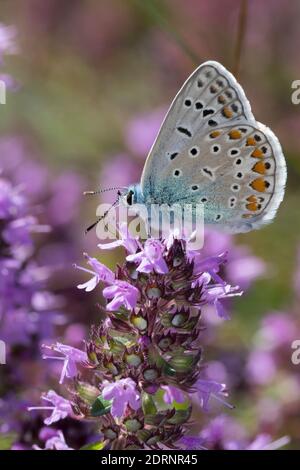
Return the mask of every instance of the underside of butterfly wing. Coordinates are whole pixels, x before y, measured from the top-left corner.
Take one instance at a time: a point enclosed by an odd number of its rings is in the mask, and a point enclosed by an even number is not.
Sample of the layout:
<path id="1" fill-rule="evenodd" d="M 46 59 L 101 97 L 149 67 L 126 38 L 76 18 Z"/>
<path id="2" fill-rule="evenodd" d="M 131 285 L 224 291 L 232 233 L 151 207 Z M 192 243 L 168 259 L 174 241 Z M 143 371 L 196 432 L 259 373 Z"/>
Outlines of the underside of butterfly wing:
<path id="1" fill-rule="evenodd" d="M 216 224 L 229 231 L 242 232 L 256 228 L 272 219 L 283 197 L 286 178 L 286 166 L 279 142 L 271 130 L 256 122 L 251 112 L 250 106 L 242 89 L 231 74 L 222 66 L 215 62 L 207 62 L 198 68 L 185 83 L 172 104 L 146 162 L 141 181 L 141 187 L 146 203 L 165 204 L 173 204 L 204 203 L 205 223 Z"/>

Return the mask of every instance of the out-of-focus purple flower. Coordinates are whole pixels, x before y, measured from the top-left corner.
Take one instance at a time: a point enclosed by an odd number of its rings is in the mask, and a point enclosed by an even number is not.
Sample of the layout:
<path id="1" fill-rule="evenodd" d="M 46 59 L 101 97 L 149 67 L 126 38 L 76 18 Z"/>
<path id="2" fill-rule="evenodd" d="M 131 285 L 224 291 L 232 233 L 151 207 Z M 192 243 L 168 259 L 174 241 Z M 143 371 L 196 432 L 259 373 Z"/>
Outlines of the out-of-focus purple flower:
<path id="1" fill-rule="evenodd" d="M 157 135 L 165 114 L 166 109 L 158 109 L 149 113 L 138 116 L 134 119 L 130 121 L 125 132 L 125 140 L 127 145 L 129 149 L 133 154 L 138 156 L 145 157 L 148 153 Z"/>
<path id="2" fill-rule="evenodd" d="M 43 449 L 36 445 L 32 446 L 34 450 L 61 450 L 59 451 L 66 450 L 75 450 L 73 449 L 67 445 L 63 434 L 62 431 L 58 430 L 56 436 L 52 437 L 46 441 L 45 446 L 45 448 Z"/>
<path id="3" fill-rule="evenodd" d="M 242 289 L 248 289 L 251 284 L 258 278 L 265 274 L 266 268 L 266 263 L 256 256 L 251 253 L 248 247 L 234 243 L 234 239 L 232 235 L 209 229 L 210 230 L 205 230 L 205 241 L 201 256 L 211 256 L 215 253 L 226 253 L 226 264 L 225 269 L 227 281 L 235 285 L 239 285 Z"/>
<path id="4" fill-rule="evenodd" d="M 275 441 L 272 441 L 271 436 L 267 434 L 259 434 L 254 440 L 253 442 L 249 444 L 246 448 L 246 450 L 275 450 L 281 448 L 289 443 L 290 441 L 289 437 L 285 436 L 282 437 Z"/>
<path id="5" fill-rule="evenodd" d="M 112 311 L 119 309 L 122 306 L 129 310 L 135 308 L 137 302 L 139 297 L 139 290 L 130 284 L 125 281 L 115 280 L 113 285 L 106 287 L 103 291 L 103 297 L 111 301 L 106 306 L 107 310 Z"/>
<path id="6" fill-rule="evenodd" d="M 167 404 L 171 404 L 175 401 L 178 403 L 182 403 L 185 401 L 185 397 L 182 391 L 176 387 L 169 385 L 171 386 L 164 386 L 160 387 L 165 391 L 163 398 L 165 403 Z"/>
<path id="7" fill-rule="evenodd" d="M 204 439 L 198 436 L 183 436 L 179 441 L 179 445 L 185 449 L 183 450 L 206 450 L 205 446 L 204 445 Z"/>
<path id="8" fill-rule="evenodd" d="M 226 392 L 226 388 L 225 384 L 223 384 L 213 381 L 198 379 L 195 385 L 197 391 L 197 395 L 200 401 L 201 406 L 205 412 L 209 410 L 208 404 L 211 397 L 212 397 L 229 407 L 232 407 L 223 399 L 228 396 Z"/>
<path id="9" fill-rule="evenodd" d="M 57 436 L 58 432 L 58 430 L 54 428 L 52 428 L 48 426 L 45 426 L 40 429 L 38 436 L 40 440 L 45 442 L 46 441 L 53 437 Z"/>
<path id="10" fill-rule="evenodd" d="M 141 246 L 137 239 L 132 237 L 130 234 L 126 223 L 121 223 L 119 229 L 119 234 L 121 235 L 121 239 L 119 239 L 113 242 L 109 243 L 104 243 L 98 244 L 98 247 L 102 250 L 108 250 L 113 249 L 117 247 L 122 246 L 126 249 L 127 252 L 132 254 L 136 253 L 137 249 Z"/>
<path id="11" fill-rule="evenodd" d="M 19 90 L 20 86 L 19 82 L 12 77 L 11 75 L 4 73 L 0 73 L 0 81 L 4 83 L 7 90 L 9 90 L 13 92 L 15 92 Z"/>
<path id="12" fill-rule="evenodd" d="M 77 346 L 83 344 L 83 342 L 86 336 L 86 326 L 82 324 L 78 323 L 72 323 L 74 324 L 69 325 L 66 329 L 64 337 L 65 337 L 65 341 L 72 345 L 73 346 Z"/>
<path id="13" fill-rule="evenodd" d="M 0 219 L 8 219 L 14 217 L 19 217 L 24 211 L 25 200 L 18 188 L 14 188 L 10 182 L 0 177 Z"/>
<path id="14" fill-rule="evenodd" d="M 18 52 L 18 49 L 16 41 L 17 31 L 15 27 L 13 26 L 7 26 L 2 23 L 0 23 L 0 62 L 2 62 L 3 56 L 6 54 L 14 54 Z"/>
<path id="15" fill-rule="evenodd" d="M 160 274 L 164 274 L 168 272 L 168 268 L 163 256 L 165 249 L 164 244 L 158 240 L 153 239 L 149 239 L 145 242 L 143 250 L 142 250 L 135 254 L 131 254 L 126 257 L 126 260 L 132 262 L 139 263 L 139 266 L 137 267 L 137 271 L 146 273 L 150 273 L 154 271 Z"/>
<path id="16" fill-rule="evenodd" d="M 249 356 L 246 368 L 247 372 L 247 378 L 250 383 L 262 385 L 271 382 L 275 375 L 277 369 L 275 360 L 270 351 L 256 349 L 251 352 Z"/>
<path id="17" fill-rule="evenodd" d="M 63 361 L 63 366 L 59 382 L 61 385 L 63 382 L 65 377 L 70 378 L 74 378 L 77 374 L 77 363 L 83 363 L 87 361 L 87 356 L 85 352 L 73 347 L 62 344 L 57 342 L 57 343 L 51 346 L 44 345 L 43 348 L 62 354 L 62 356 L 55 356 L 43 354 L 43 359 L 55 359 Z"/>
<path id="18" fill-rule="evenodd" d="M 47 207 L 47 212 L 50 223 L 54 226 L 59 226 L 69 224 L 76 216 L 82 195 L 85 184 L 84 178 L 77 173 L 69 171 L 70 172 L 64 172 L 55 179 L 52 185 L 51 192 L 51 197 Z"/>
<path id="19" fill-rule="evenodd" d="M 136 385 L 134 381 L 129 378 L 121 379 L 113 383 L 109 383 L 105 384 L 102 393 L 104 399 L 108 400 L 112 400 L 111 415 L 116 418 L 123 416 L 125 412 L 128 404 L 133 410 L 138 410 L 141 406 L 140 394 L 136 389 Z"/>
<path id="20" fill-rule="evenodd" d="M 112 271 L 104 265 L 97 260 L 96 258 L 92 258 L 85 254 L 85 258 L 87 259 L 87 263 L 94 269 L 91 270 L 75 265 L 76 268 L 91 274 L 94 276 L 90 280 L 83 284 L 79 284 L 77 287 L 80 289 L 84 289 L 86 292 L 90 292 L 97 286 L 99 282 L 104 281 L 102 282 L 110 283 L 114 282 L 115 277 Z"/>
<path id="21" fill-rule="evenodd" d="M 53 390 L 49 390 L 46 394 L 42 396 L 42 399 L 48 402 L 52 403 L 53 406 L 49 406 L 31 407 L 28 408 L 29 411 L 36 410 L 51 410 L 52 414 L 47 418 L 44 419 L 44 423 L 48 426 L 58 421 L 67 417 L 67 416 L 72 414 L 72 408 L 70 402 L 66 399 L 59 395 Z"/>
<path id="22" fill-rule="evenodd" d="M 199 438 L 201 439 L 200 443 L 206 448 L 214 450 L 274 450 L 282 447 L 289 442 L 289 438 L 285 436 L 277 440 L 272 442 L 271 437 L 267 434 L 258 434 L 251 443 L 245 429 L 245 428 L 235 420 L 232 417 L 222 414 L 211 420 L 208 424 L 200 433 Z"/>
<path id="23" fill-rule="evenodd" d="M 27 216 L 25 217 L 16 219 L 10 222 L 7 226 L 3 232 L 3 237 L 8 244 L 15 245 L 32 245 L 31 232 L 48 232 L 51 228 L 48 226 L 42 226 L 37 224 L 37 220 L 31 216 Z"/>
<path id="24" fill-rule="evenodd" d="M 132 181 L 138 181 L 140 174 L 140 170 L 137 164 L 133 162 L 132 158 L 131 158 L 125 154 L 121 154 L 110 158 L 104 165 L 103 169 L 101 173 L 100 184 L 100 188 L 121 187 L 126 187 L 132 183 Z M 112 202 L 111 193 L 107 192 L 103 192 L 101 196 L 101 200 L 108 203 Z M 115 196 L 117 192 L 116 190 Z"/>
<path id="25" fill-rule="evenodd" d="M 295 321 L 293 317 L 287 313 L 281 312 L 274 312 L 267 315 L 263 318 L 261 327 L 257 334 L 257 341 L 263 350 L 270 350 L 287 345 L 289 346 L 298 333 L 298 328 Z"/>
<path id="26" fill-rule="evenodd" d="M 228 275 L 229 279 L 232 283 L 240 285 L 243 289 L 247 289 L 255 280 L 261 277 L 265 273 L 266 269 L 266 263 L 261 259 L 255 256 L 249 252 L 248 248 L 244 247 L 235 246 L 231 251 L 226 268 L 226 272 Z"/>
<path id="27" fill-rule="evenodd" d="M 226 415 L 221 414 L 209 422 L 207 426 L 200 432 L 200 436 L 203 440 L 205 445 L 213 449 L 238 449 L 245 446 L 246 440 L 246 433 L 244 428 L 238 423 L 230 417 Z"/>

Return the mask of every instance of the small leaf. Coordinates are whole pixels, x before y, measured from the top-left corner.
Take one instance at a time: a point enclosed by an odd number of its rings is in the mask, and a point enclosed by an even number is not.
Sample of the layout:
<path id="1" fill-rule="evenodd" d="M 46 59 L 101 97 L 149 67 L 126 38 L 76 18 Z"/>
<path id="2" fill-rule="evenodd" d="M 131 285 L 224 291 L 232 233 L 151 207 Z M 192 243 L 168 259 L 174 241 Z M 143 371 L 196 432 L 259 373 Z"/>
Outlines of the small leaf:
<path id="1" fill-rule="evenodd" d="M 102 441 L 100 442 L 94 442 L 86 445 L 80 448 L 80 450 L 102 450 L 105 446 L 106 445 L 106 441 Z"/>
<path id="2" fill-rule="evenodd" d="M 142 406 L 144 414 L 145 415 L 154 415 L 157 413 L 157 409 L 155 405 L 154 401 L 150 394 L 144 392 L 142 396 Z"/>
<path id="3" fill-rule="evenodd" d="M 186 410 L 179 410 L 175 412 L 173 416 L 169 419 L 168 418 L 168 423 L 176 425 L 185 423 L 189 418 L 191 413 L 191 407 L 190 407 Z"/>
<path id="4" fill-rule="evenodd" d="M 94 418 L 95 417 L 101 416 L 110 412 L 112 402 L 110 400 L 106 400 L 100 395 L 99 395 L 93 404 L 91 410 L 91 414 Z"/>

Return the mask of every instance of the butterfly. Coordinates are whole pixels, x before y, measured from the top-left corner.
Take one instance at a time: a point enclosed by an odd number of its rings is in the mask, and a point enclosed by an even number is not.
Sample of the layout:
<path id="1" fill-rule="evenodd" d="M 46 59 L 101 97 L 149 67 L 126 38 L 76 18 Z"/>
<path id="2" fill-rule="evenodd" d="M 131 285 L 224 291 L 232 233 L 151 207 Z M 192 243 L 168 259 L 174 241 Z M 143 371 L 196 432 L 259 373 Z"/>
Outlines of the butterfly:
<path id="1" fill-rule="evenodd" d="M 143 204 L 149 207 L 153 205 L 195 204 L 200 203 L 204 205 L 204 223 L 232 233 L 246 232 L 259 228 L 272 220 L 283 198 L 287 175 L 285 159 L 278 139 L 269 128 L 255 120 L 249 103 L 242 88 L 231 73 L 219 63 L 214 61 L 207 61 L 198 67 L 183 85 L 173 101 L 146 160 L 142 174 L 140 183 L 129 186 L 120 196 L 127 205 Z"/>

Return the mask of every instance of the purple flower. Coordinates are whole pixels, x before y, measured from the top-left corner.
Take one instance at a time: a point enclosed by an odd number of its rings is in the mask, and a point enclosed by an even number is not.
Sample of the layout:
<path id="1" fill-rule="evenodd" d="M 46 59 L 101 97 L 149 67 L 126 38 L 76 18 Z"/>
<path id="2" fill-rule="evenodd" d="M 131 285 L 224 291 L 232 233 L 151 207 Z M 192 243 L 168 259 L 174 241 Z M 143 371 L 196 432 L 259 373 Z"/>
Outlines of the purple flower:
<path id="1" fill-rule="evenodd" d="M 215 448 L 220 449 L 238 449 L 245 448 L 246 444 L 246 433 L 244 428 L 229 416 L 221 414 L 209 422 L 207 426 L 200 432 L 200 436 L 203 440 L 206 445 L 213 449 Z"/>
<path id="2" fill-rule="evenodd" d="M 127 145 L 131 152 L 136 155 L 141 156 L 144 158 L 148 153 L 153 143 L 161 125 L 165 113 L 165 109 L 158 109 L 153 112 L 138 116 L 138 117 L 130 121 L 127 127 L 125 137 Z"/>
<path id="3" fill-rule="evenodd" d="M 47 209 L 48 217 L 52 226 L 62 226 L 71 223 L 77 215 L 78 209 L 85 184 L 84 178 L 79 174 L 73 171 L 67 171 L 58 175 L 54 180 L 52 184 L 50 201 L 48 202 Z"/>
<path id="4" fill-rule="evenodd" d="M 48 427 L 55 422 L 65 418 L 69 415 L 72 415 L 72 408 L 70 402 L 66 399 L 59 395 L 53 390 L 49 390 L 48 393 L 42 396 L 42 399 L 53 404 L 53 406 L 29 407 L 27 411 L 38 410 L 51 410 L 52 414 L 43 421 Z"/>
<path id="5" fill-rule="evenodd" d="M 1 23 L 0 24 L 0 62 L 2 62 L 3 56 L 5 54 L 14 54 L 18 52 L 18 48 L 16 42 L 16 38 L 17 32 L 15 27 L 13 26 L 7 26 Z"/>
<path id="6" fill-rule="evenodd" d="M 129 378 L 125 379 L 121 379 L 113 383 L 106 383 L 102 391 L 103 398 L 107 400 L 112 400 L 111 413 L 113 417 L 118 418 L 123 416 L 126 410 L 127 404 L 134 410 L 138 410 L 141 406 L 140 394 L 136 389 L 136 385 L 134 381 Z"/>
<path id="7" fill-rule="evenodd" d="M 140 172 L 138 166 L 132 159 L 132 158 L 125 154 L 120 155 L 112 156 L 105 162 L 101 175 L 99 187 L 101 188 L 118 187 L 126 187 L 138 178 L 139 178 Z M 112 203 L 112 197 L 110 192 L 104 192 L 101 196 L 102 202 Z M 122 171 L 119 169 L 122 168 Z"/>
<path id="8" fill-rule="evenodd" d="M 286 313 L 282 312 L 273 312 L 265 316 L 262 321 L 262 325 L 257 335 L 257 339 L 259 343 L 264 349 L 273 350 L 276 348 L 281 347 L 289 346 L 298 333 L 298 328 L 294 318 L 290 315 Z"/>
<path id="9" fill-rule="evenodd" d="M 55 359 L 63 361 L 63 366 L 59 382 L 61 385 L 63 382 L 65 377 L 70 378 L 74 378 L 77 374 L 77 363 L 83 363 L 87 361 L 87 356 L 85 352 L 73 347 L 62 344 L 57 342 L 55 345 L 50 346 L 44 345 L 43 347 L 46 349 L 57 352 L 63 355 L 63 357 L 59 356 L 55 356 L 43 355 L 43 359 Z"/>
<path id="10" fill-rule="evenodd" d="M 129 310 L 134 309 L 139 298 L 139 290 L 127 282 L 119 280 L 115 280 L 113 285 L 106 287 L 103 291 L 103 297 L 111 301 L 106 306 L 107 310 L 111 311 L 118 310 L 122 306 Z"/>
<path id="11" fill-rule="evenodd" d="M 37 224 L 37 220 L 31 216 L 27 216 L 25 217 L 16 219 L 9 223 L 6 228 L 3 232 L 3 237 L 8 244 L 15 245 L 32 245 L 31 232 L 47 232 L 50 230 L 48 226 L 42 226 Z"/>
<path id="12" fill-rule="evenodd" d="M 179 444 L 181 447 L 182 445 L 185 450 L 206 450 L 206 448 L 202 445 L 204 444 L 204 440 L 202 437 L 196 436 L 184 436 L 180 439 Z"/>
<path id="13" fill-rule="evenodd" d="M 276 450 L 286 445 L 290 442 L 290 440 L 288 436 L 284 436 L 280 438 L 275 441 L 272 441 L 271 436 L 267 434 L 259 434 L 254 440 L 253 442 L 246 447 L 246 450 Z"/>
<path id="14" fill-rule="evenodd" d="M 223 299 L 242 295 L 242 293 L 237 286 L 233 287 L 228 284 L 224 285 L 219 285 L 219 286 L 215 284 L 206 288 L 206 302 L 214 306 L 219 317 L 221 318 L 228 319 L 230 318 L 220 301 L 220 299 Z"/>
<path id="15" fill-rule="evenodd" d="M 135 254 L 131 254 L 126 257 L 127 261 L 139 263 L 139 266 L 137 267 L 137 271 L 145 273 L 150 273 L 154 271 L 160 274 L 164 274 L 168 272 L 168 268 L 163 256 L 165 249 L 164 244 L 158 240 L 152 239 L 147 239 L 144 245 L 144 249 Z"/>
<path id="16" fill-rule="evenodd" d="M 262 277 L 266 270 L 266 263 L 259 258 L 251 254 L 247 248 L 248 247 L 234 247 L 231 251 L 231 255 L 228 261 L 226 268 L 226 272 L 230 281 L 235 284 L 241 285 L 243 289 L 247 289 L 256 279 Z"/>
<path id="17" fill-rule="evenodd" d="M 92 258 L 85 254 L 84 255 L 89 265 L 93 268 L 92 270 L 88 269 L 75 265 L 76 268 L 91 274 L 94 276 L 90 280 L 83 284 L 79 284 L 77 287 L 80 289 L 84 289 L 87 293 L 88 292 L 92 291 L 99 283 L 101 281 L 108 283 L 114 282 L 115 277 L 113 272 L 108 268 L 97 260 L 96 258 Z"/>
<path id="18" fill-rule="evenodd" d="M 164 386 L 160 387 L 165 391 L 163 398 L 165 403 L 170 405 L 175 401 L 178 403 L 182 403 L 185 401 L 185 397 L 183 393 L 180 389 L 170 385 L 168 386 Z"/>
<path id="19" fill-rule="evenodd" d="M 65 450 L 75 450 L 73 449 L 67 445 L 63 434 L 62 431 L 58 430 L 56 436 L 52 437 L 46 441 L 44 449 L 41 448 L 36 445 L 32 446 L 34 450 L 60 450 L 60 451 Z"/>
<path id="20" fill-rule="evenodd" d="M 248 362 L 246 367 L 248 380 L 253 383 L 263 385 L 271 382 L 274 377 L 276 373 L 277 369 L 276 363 L 271 351 L 263 350 L 254 350 L 249 354 Z"/>
<path id="21" fill-rule="evenodd" d="M 209 410 L 208 404 L 211 397 L 213 397 L 227 406 L 231 408 L 231 405 L 230 405 L 224 401 L 224 397 L 227 397 L 226 388 L 225 384 L 222 384 L 214 381 L 204 380 L 198 379 L 195 385 L 197 391 L 197 395 L 200 401 L 201 406 L 205 412 Z"/>
<path id="22" fill-rule="evenodd" d="M 7 219 L 11 217 L 15 217 L 19 215 L 23 211 L 23 207 L 25 202 L 24 199 L 18 190 L 12 187 L 11 183 L 0 177 L 0 219 Z"/>
<path id="23" fill-rule="evenodd" d="M 141 246 L 138 240 L 134 238 L 132 238 L 128 230 L 127 225 L 126 223 L 121 223 L 119 229 L 119 234 L 121 235 L 121 239 L 115 241 L 110 243 L 104 243 L 98 244 L 98 247 L 103 250 L 109 250 L 117 247 L 122 246 L 126 249 L 127 252 L 132 254 L 136 253 L 137 249 Z"/>

